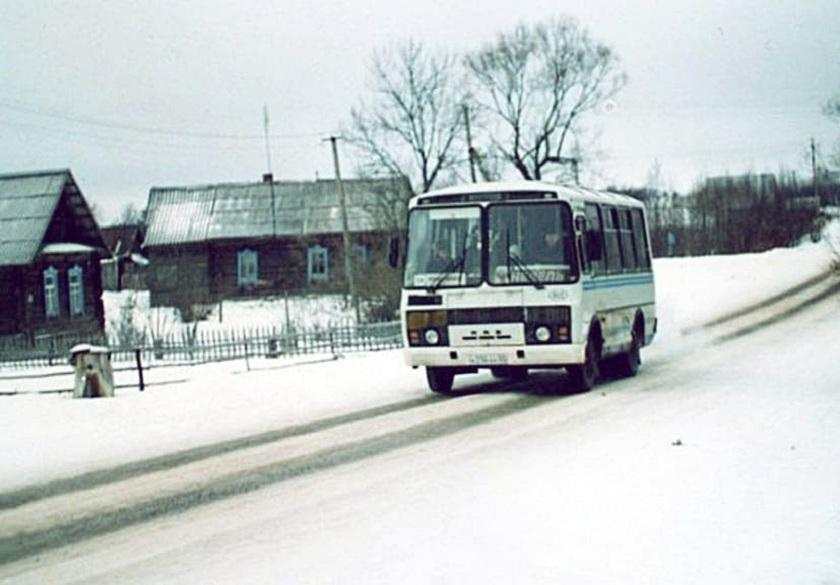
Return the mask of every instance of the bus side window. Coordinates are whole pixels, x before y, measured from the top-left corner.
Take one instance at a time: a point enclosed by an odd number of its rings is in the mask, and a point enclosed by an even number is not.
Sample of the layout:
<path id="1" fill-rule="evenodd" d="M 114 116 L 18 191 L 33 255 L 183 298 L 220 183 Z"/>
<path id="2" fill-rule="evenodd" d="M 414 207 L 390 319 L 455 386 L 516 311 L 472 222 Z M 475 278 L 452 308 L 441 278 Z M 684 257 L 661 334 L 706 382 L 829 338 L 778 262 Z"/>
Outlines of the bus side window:
<path id="1" fill-rule="evenodd" d="M 651 262 L 644 221 L 644 216 L 641 209 L 634 209 L 632 212 L 633 223 L 632 227 L 639 265 L 639 268 L 643 270 L 649 270 L 651 266 Z"/>
<path id="2" fill-rule="evenodd" d="M 600 210 L 595 204 L 586 204 L 585 209 L 587 228 L 585 239 L 586 252 L 592 271 L 593 275 L 600 275 L 605 274 L 606 270 L 605 250 L 603 228 Z"/>
<path id="3" fill-rule="evenodd" d="M 574 240 L 577 253 L 579 269 L 580 273 L 588 273 L 592 270 L 589 261 L 589 257 L 586 247 L 587 231 L 586 220 L 584 216 L 580 215 L 574 217 Z"/>
<path id="4" fill-rule="evenodd" d="M 617 216 L 617 210 L 613 207 L 605 207 L 602 208 L 604 213 L 604 232 L 606 248 L 606 267 L 609 274 L 622 272 L 622 264 Z"/>
<path id="5" fill-rule="evenodd" d="M 636 248 L 633 241 L 633 234 L 630 221 L 632 212 L 628 209 L 619 209 L 619 219 L 620 235 L 624 269 L 628 271 L 636 271 L 639 265 L 636 254 Z"/>

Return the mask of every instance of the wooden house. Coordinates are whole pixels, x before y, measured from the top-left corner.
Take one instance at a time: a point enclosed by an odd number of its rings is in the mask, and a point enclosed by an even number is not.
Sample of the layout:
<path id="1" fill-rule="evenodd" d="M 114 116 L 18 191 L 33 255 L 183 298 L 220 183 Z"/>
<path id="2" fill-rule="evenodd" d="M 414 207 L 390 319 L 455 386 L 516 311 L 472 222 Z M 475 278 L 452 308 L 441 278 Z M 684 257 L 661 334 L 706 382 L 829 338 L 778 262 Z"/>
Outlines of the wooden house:
<path id="1" fill-rule="evenodd" d="M 82 194 L 69 170 L 0 175 L 0 336 L 25 337 L 31 339 L 58 334 L 101 334 L 104 326 L 100 264 L 100 257 L 107 253 L 98 227 Z"/>
<path id="2" fill-rule="evenodd" d="M 331 180 L 303 181 L 275 181 L 268 176 L 261 182 L 182 187 L 152 188 L 149 196 L 144 250 L 150 262 L 146 275 L 152 306 L 173 306 L 189 310 L 191 306 L 227 299 L 284 293 L 293 294 L 346 291 L 341 206 L 336 182 Z M 407 182 L 391 179 L 344 180 L 347 219 L 354 265 L 361 267 L 387 258 L 387 241 L 398 227 L 386 220 L 389 213 L 396 217 L 404 217 L 404 205 L 409 195 Z"/>

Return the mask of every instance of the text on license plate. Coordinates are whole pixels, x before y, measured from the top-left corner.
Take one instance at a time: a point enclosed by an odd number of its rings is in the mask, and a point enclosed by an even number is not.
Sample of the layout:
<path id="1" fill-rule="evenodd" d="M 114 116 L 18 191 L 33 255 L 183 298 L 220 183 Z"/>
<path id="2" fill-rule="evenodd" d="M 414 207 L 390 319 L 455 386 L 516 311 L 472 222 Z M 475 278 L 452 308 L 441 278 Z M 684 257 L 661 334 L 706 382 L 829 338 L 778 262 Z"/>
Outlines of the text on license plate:
<path id="1" fill-rule="evenodd" d="M 472 365 L 492 365 L 507 364 L 508 362 L 507 355 L 503 354 L 484 354 L 480 355 L 474 355 L 468 356 L 468 362 Z"/>

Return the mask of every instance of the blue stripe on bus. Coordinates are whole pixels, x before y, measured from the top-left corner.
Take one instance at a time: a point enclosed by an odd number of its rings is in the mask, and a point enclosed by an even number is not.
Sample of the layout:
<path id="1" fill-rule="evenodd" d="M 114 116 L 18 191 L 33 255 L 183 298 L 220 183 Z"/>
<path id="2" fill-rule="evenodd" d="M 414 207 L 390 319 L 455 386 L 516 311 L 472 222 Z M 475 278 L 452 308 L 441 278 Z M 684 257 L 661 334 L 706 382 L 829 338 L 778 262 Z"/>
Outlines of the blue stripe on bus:
<path id="1" fill-rule="evenodd" d="M 639 275 L 626 276 L 588 281 L 582 284 L 583 290 L 588 290 L 600 288 L 610 288 L 615 287 L 648 284 L 653 282 L 653 278 L 651 274 Z"/>

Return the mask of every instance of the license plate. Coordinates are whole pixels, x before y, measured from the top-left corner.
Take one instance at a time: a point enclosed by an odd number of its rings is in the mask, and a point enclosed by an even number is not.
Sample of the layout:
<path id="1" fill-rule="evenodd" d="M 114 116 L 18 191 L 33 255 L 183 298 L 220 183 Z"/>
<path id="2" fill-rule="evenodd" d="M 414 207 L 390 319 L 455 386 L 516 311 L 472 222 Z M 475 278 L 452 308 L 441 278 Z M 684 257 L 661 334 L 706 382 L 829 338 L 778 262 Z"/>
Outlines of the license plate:
<path id="1" fill-rule="evenodd" d="M 500 365 L 507 364 L 508 360 L 506 354 L 484 354 L 482 355 L 476 355 L 468 356 L 468 362 L 472 365 Z"/>

